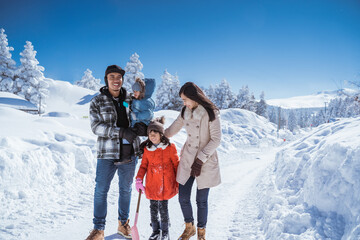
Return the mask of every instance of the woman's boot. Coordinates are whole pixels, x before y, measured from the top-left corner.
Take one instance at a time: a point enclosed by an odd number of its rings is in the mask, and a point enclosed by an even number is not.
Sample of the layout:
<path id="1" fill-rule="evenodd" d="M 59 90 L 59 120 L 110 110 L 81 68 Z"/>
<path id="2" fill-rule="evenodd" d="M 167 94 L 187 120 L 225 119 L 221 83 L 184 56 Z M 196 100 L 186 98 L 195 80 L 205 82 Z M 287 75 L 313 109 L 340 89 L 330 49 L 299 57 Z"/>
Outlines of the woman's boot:
<path id="1" fill-rule="evenodd" d="M 196 229 L 193 223 L 194 222 L 189 222 L 191 223 L 185 223 L 185 229 L 183 233 L 178 239 L 179 240 L 186 240 L 190 239 L 190 237 L 194 236 L 196 233 Z"/>
<path id="2" fill-rule="evenodd" d="M 205 237 L 205 228 L 197 228 L 198 238 L 198 240 L 206 240 Z"/>

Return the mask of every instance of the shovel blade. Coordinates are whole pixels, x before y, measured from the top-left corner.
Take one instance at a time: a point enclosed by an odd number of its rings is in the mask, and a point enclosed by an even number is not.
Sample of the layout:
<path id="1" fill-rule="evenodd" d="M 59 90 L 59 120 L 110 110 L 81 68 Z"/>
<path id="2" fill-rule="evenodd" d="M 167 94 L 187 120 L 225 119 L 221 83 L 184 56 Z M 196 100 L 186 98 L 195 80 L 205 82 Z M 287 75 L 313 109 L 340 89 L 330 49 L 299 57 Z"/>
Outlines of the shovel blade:
<path id="1" fill-rule="evenodd" d="M 132 240 L 140 240 L 139 235 L 139 233 L 136 225 L 131 228 L 131 232 Z"/>

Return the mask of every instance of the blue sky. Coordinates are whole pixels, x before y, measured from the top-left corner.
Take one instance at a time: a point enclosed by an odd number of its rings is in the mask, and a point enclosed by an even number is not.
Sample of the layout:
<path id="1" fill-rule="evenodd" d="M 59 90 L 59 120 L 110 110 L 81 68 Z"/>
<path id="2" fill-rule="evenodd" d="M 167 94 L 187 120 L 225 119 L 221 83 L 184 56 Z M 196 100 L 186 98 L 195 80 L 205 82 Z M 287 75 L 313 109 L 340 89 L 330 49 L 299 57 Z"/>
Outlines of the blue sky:
<path id="1" fill-rule="evenodd" d="M 106 65 L 115 64 L 125 67 L 126 63 L 134 52 L 139 53 L 145 76 L 155 78 L 159 84 L 162 73 L 166 69 L 172 74 L 178 73 L 181 84 L 191 80 L 204 87 L 218 83 L 225 78 L 230 84 L 236 94 L 242 85 L 247 85 L 257 98 L 263 90 L 266 99 L 287 97 L 312 94 L 323 90 L 334 90 L 344 86 L 343 81 L 354 81 L 360 79 L 360 1 L 352 0 L 267 0 L 209 0 L 205 1 L 199 0 L 123 0 L 71 1 L 14 0 L 1 2 L 0 11 L 0 25 L 8 36 L 9 45 L 16 49 L 12 52 L 13 58 L 19 65 L 19 53 L 23 50 L 26 40 L 33 42 L 40 65 L 45 67 L 45 75 L 50 78 L 73 82 L 81 78 L 86 68 L 92 69 L 94 77 L 103 79 Z"/>

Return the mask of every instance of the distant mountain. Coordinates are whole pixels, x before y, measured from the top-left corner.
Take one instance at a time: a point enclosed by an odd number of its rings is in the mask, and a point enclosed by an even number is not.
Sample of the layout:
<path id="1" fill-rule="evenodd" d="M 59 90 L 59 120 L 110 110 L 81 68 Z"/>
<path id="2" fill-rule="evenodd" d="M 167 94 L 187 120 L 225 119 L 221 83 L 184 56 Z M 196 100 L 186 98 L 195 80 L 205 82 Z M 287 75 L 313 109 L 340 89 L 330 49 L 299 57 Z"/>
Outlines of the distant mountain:
<path id="1" fill-rule="evenodd" d="M 311 95 L 303 96 L 298 96 L 289 98 L 277 99 L 272 99 L 265 101 L 270 105 L 275 106 L 279 106 L 283 108 L 289 109 L 302 108 L 321 108 L 325 106 L 325 102 L 328 103 L 333 99 L 341 97 L 344 97 L 348 95 L 352 95 L 358 91 L 351 89 L 340 89 L 342 90 L 328 91 L 322 91 Z"/>

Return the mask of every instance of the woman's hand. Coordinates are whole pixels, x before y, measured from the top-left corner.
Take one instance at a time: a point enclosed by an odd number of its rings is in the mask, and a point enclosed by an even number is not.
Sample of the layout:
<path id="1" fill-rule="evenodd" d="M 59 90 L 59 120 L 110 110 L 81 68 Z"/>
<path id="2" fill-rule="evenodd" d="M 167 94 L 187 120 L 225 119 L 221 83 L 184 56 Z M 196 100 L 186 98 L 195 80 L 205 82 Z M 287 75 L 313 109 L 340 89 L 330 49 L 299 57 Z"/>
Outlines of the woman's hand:
<path id="1" fill-rule="evenodd" d="M 194 162 L 191 167 L 191 176 L 196 177 L 200 176 L 201 170 L 203 163 L 200 159 L 196 158 Z"/>

